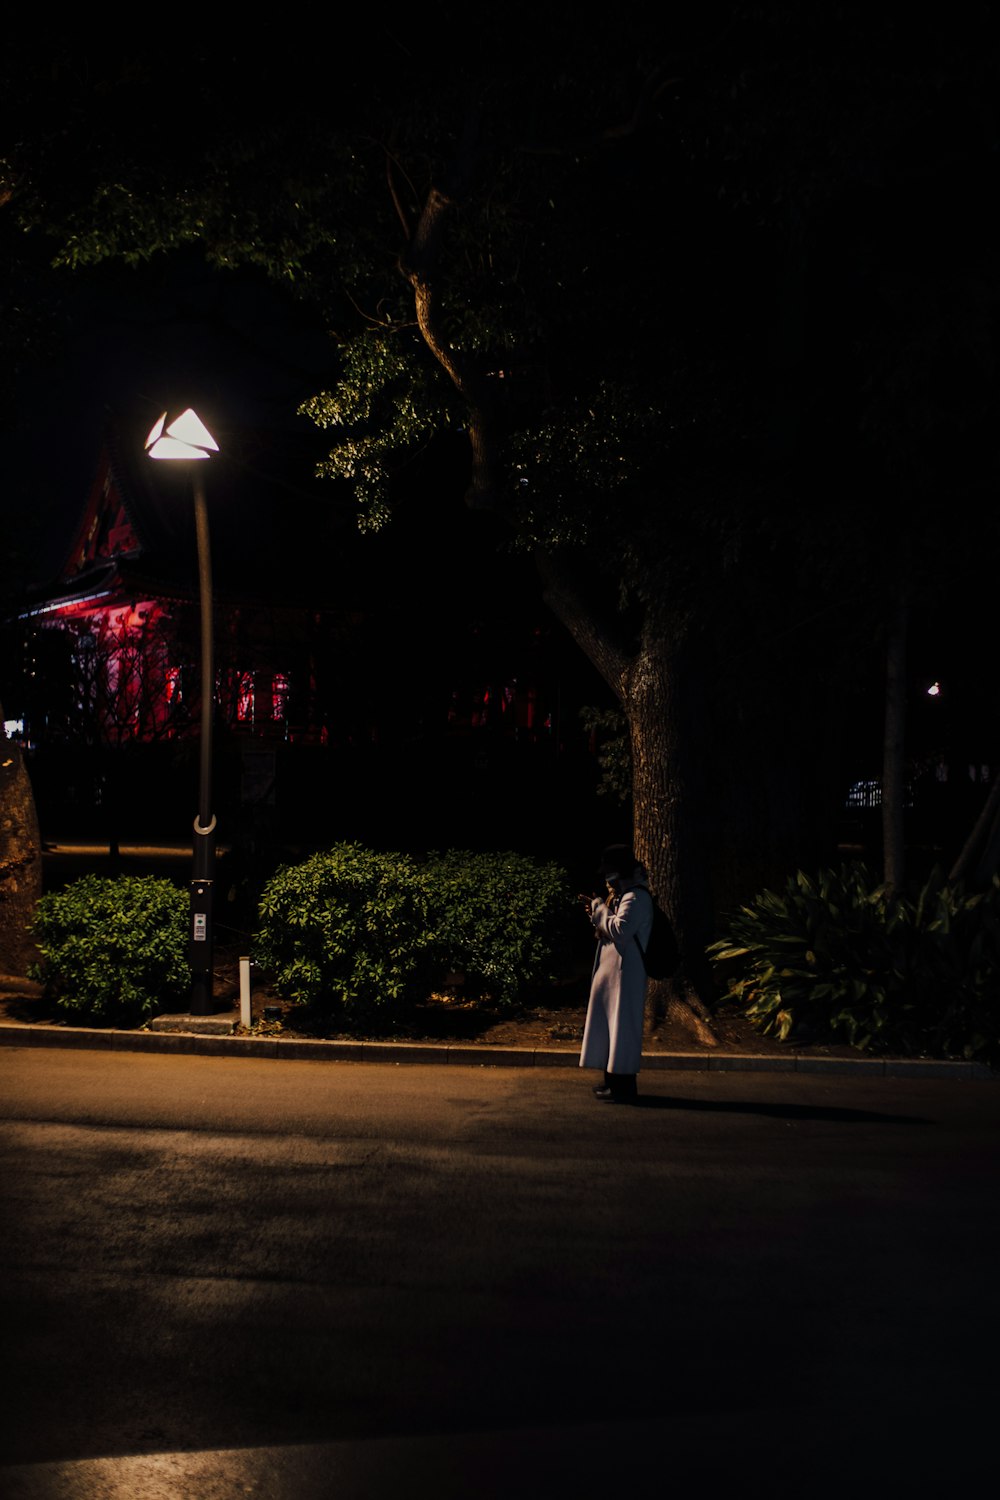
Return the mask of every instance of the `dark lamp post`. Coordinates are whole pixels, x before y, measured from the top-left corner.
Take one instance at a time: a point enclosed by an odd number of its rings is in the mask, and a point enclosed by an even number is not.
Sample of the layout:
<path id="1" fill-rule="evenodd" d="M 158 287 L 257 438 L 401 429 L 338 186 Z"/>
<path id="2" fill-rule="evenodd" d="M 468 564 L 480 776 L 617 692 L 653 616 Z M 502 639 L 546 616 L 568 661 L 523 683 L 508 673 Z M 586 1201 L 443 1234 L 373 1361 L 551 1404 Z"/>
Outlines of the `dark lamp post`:
<path id="1" fill-rule="evenodd" d="M 190 926 L 189 941 L 192 972 L 191 1015 L 212 1014 L 212 987 L 213 935 L 212 916 L 215 870 L 215 839 L 216 819 L 212 811 L 212 750 L 214 691 L 214 649 L 212 619 L 212 583 L 208 518 L 201 472 L 196 468 L 192 473 L 199 572 L 201 632 L 201 702 L 199 811 L 194 821 L 193 877 L 190 886 Z M 219 447 L 195 412 L 189 408 L 171 422 L 164 412 L 152 429 L 144 445 L 151 459 L 188 462 L 208 459 Z"/>

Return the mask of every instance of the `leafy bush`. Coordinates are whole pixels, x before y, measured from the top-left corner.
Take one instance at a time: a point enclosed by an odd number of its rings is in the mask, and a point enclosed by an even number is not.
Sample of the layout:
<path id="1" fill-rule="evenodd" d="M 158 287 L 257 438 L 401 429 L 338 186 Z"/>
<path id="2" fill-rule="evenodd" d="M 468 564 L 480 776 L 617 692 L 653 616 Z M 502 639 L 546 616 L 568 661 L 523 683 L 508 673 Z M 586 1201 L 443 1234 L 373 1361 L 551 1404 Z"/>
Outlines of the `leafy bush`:
<path id="1" fill-rule="evenodd" d="M 513 853 L 479 854 L 456 850 L 432 853 L 422 865 L 402 853 L 377 853 L 347 842 L 297 865 L 280 868 L 264 889 L 259 906 L 260 926 L 254 949 L 255 959 L 272 973 L 277 991 L 300 1003 L 338 1006 L 371 1021 L 379 1010 L 402 1005 L 429 992 L 436 976 L 450 970 L 463 970 L 470 987 L 509 1003 L 526 983 L 547 977 L 574 909 L 563 870 Z"/>
<path id="2" fill-rule="evenodd" d="M 729 920 L 729 933 L 707 951 L 729 981 L 726 997 L 738 1000 L 762 1033 L 788 1038 L 844 1040 L 861 1049 L 997 1060 L 1000 1056 L 1000 878 L 987 891 L 968 894 L 936 869 L 914 899 L 875 884 L 864 865 L 852 864 L 811 878 L 799 871 L 780 895 L 766 890 Z"/>
<path id="3" fill-rule="evenodd" d="M 552 977 L 552 965 L 558 959 L 574 910 L 565 872 L 553 863 L 542 863 L 512 852 L 475 854 L 461 849 L 429 854 L 425 875 L 431 906 L 431 950 L 442 969 L 464 971 L 468 982 L 504 1004 L 513 1001 L 527 983 Z"/>
<path id="4" fill-rule="evenodd" d="M 32 976 L 40 980 L 61 1011 L 78 1017 L 128 1025 L 184 997 L 191 983 L 187 952 L 188 896 L 166 880 L 150 877 L 125 877 L 118 879 L 87 876 L 69 884 L 64 890 L 44 895 L 39 902 L 33 929 L 43 960 L 32 967 Z"/>
<path id="5" fill-rule="evenodd" d="M 281 867 L 263 889 L 259 906 L 260 927 L 254 946 L 254 958 L 272 973 L 276 990 L 296 1002 L 340 1006 L 365 1015 L 411 996 L 426 970 L 428 942 L 428 903 L 422 873 L 412 859 L 399 853 L 376 853 L 353 843 L 342 843 L 297 865 Z"/>

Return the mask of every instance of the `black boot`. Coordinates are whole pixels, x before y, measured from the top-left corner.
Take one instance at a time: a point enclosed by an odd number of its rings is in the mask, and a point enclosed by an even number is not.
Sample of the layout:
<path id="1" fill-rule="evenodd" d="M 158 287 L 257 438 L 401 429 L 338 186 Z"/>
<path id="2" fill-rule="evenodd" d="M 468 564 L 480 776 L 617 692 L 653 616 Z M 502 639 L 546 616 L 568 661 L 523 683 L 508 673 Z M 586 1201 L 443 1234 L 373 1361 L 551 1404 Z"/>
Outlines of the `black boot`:
<path id="1" fill-rule="evenodd" d="M 619 1087 L 619 1097 L 621 1102 L 634 1103 L 638 1097 L 637 1082 L 637 1074 L 617 1075 L 617 1083 Z"/>
<path id="2" fill-rule="evenodd" d="M 610 1094 L 611 1086 L 611 1075 L 604 1069 L 603 1083 L 594 1086 L 592 1091 L 596 1097 L 601 1098 L 606 1097 Z"/>
<path id="3" fill-rule="evenodd" d="M 615 1074 L 607 1074 L 608 1084 L 606 1088 L 596 1092 L 598 1097 L 616 1103 L 634 1103 L 638 1097 L 636 1075 Z"/>

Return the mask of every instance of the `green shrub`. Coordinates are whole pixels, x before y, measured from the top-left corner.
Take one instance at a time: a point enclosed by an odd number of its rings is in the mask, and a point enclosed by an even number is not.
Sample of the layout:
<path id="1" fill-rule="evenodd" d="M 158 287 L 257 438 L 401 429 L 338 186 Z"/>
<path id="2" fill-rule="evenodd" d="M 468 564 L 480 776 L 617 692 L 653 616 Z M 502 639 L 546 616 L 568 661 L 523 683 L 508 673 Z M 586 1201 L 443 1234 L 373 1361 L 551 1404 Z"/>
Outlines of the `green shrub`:
<path id="1" fill-rule="evenodd" d="M 265 886 L 259 904 L 260 925 L 254 946 L 255 960 L 272 973 L 276 990 L 296 1002 L 341 1007 L 355 1014 L 369 1015 L 394 1002 L 401 1003 L 412 997 L 425 974 L 428 944 L 428 905 L 422 874 L 413 860 L 399 853 L 375 853 L 353 843 L 342 843 L 295 866 L 282 866 Z"/>
<path id="2" fill-rule="evenodd" d="M 463 971 L 471 988 L 482 990 L 504 1004 L 513 1001 L 526 984 L 552 977 L 553 966 L 558 960 L 575 910 L 564 871 L 553 863 L 541 863 L 513 852 L 485 853 L 452 850 L 430 854 L 424 873 L 431 905 L 431 949 L 441 969 Z"/>
<path id="3" fill-rule="evenodd" d="M 166 880 L 150 877 L 124 877 L 116 880 L 89 875 L 40 898 L 33 930 L 43 959 L 31 970 L 63 1013 L 111 1024 L 131 1024 L 182 999 L 191 985 L 187 952 L 188 896 Z"/>
<path id="4" fill-rule="evenodd" d="M 845 1041 L 864 1050 L 1000 1060 L 1000 879 L 985 892 L 967 894 L 936 869 L 914 899 L 875 884 L 863 865 L 853 864 L 810 878 L 799 871 L 780 895 L 766 890 L 729 920 L 727 935 L 707 950 L 727 981 L 726 997 L 738 1000 L 761 1032 L 782 1038 Z"/>
<path id="5" fill-rule="evenodd" d="M 527 983 L 549 977 L 574 913 L 565 875 L 557 866 L 512 853 L 480 854 L 456 850 L 432 853 L 422 865 L 402 853 L 377 853 L 347 842 L 294 866 L 281 867 L 264 888 L 259 907 L 260 924 L 254 947 L 255 960 L 271 972 L 276 990 L 296 1002 L 333 1006 L 370 1021 L 391 1006 L 396 1014 L 407 1002 L 425 996 L 448 969 L 464 971 L 469 988 L 509 1003 Z"/>

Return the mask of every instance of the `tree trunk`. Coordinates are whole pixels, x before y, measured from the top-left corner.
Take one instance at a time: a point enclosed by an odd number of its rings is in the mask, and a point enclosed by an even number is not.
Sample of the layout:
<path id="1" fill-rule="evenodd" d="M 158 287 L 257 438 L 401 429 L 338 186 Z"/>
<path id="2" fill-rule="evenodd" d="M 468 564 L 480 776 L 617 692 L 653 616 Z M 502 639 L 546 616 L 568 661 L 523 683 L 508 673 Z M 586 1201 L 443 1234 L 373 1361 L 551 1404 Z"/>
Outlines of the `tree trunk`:
<path id="1" fill-rule="evenodd" d="M 959 856 L 950 872 L 949 879 L 953 882 L 964 881 L 976 889 L 988 884 L 1000 868 L 1000 776 L 996 776 L 987 799 Z"/>
<path id="2" fill-rule="evenodd" d="M 712 937 L 713 904 L 709 871 L 712 843 L 704 773 L 705 726 L 702 681 L 693 644 L 681 628 L 660 620 L 646 629 L 640 650 L 627 673 L 623 701 L 630 728 L 633 764 L 634 841 L 636 852 L 648 870 L 654 895 L 673 920 L 681 954 L 681 970 L 671 982 L 653 986 L 654 1018 L 670 1015 L 708 1045 L 717 1041 L 710 1027 L 708 1004 L 713 994 L 712 974 L 705 950 Z"/>
<path id="3" fill-rule="evenodd" d="M 639 651 L 630 657 L 612 638 L 574 586 L 565 568 L 548 555 L 538 554 L 535 559 L 545 586 L 544 599 L 619 698 L 629 724 L 633 764 L 633 842 L 638 857 L 647 866 L 652 892 L 674 922 L 682 955 L 682 969 L 671 983 L 651 985 L 654 1022 L 669 1014 L 704 1044 L 715 1045 L 707 1004 L 713 992 L 710 967 L 704 950 L 712 935 L 713 906 L 709 873 L 712 841 L 708 825 L 702 749 L 706 733 L 703 699 L 703 674 L 699 671 L 694 646 L 681 623 L 649 611 Z"/>
<path id="4" fill-rule="evenodd" d="M 7 740 L 0 726 L 0 974 L 23 977 L 30 962 L 37 957 L 37 949 L 27 929 L 33 919 L 42 888 L 41 845 L 33 791 L 20 749 Z"/>
<path id="5" fill-rule="evenodd" d="M 882 790 L 883 880 L 891 890 L 900 889 L 905 879 L 905 800 L 906 796 L 905 763 L 906 673 L 907 645 L 907 606 L 900 593 L 889 628 L 886 652 L 886 687 Z"/>

